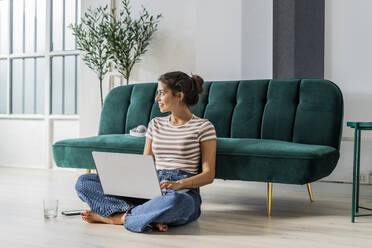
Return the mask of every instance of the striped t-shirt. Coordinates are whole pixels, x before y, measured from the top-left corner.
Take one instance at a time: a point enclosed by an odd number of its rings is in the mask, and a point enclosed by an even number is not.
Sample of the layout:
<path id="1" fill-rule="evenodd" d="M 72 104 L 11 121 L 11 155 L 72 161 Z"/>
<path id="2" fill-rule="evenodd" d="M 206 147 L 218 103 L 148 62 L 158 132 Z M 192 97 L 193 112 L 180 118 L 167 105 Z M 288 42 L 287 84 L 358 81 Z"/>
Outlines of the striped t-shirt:
<path id="1" fill-rule="evenodd" d="M 175 126 L 170 123 L 170 115 L 165 117 L 158 117 L 154 118 L 149 122 L 146 137 L 147 138 L 152 140 L 152 149 L 155 159 L 155 164 L 157 169 L 179 169 L 196 174 L 200 165 L 201 155 L 200 143 L 209 140 L 216 139 L 216 134 L 214 126 L 209 120 L 200 118 L 194 115 L 192 117 L 187 123 L 179 126 Z"/>

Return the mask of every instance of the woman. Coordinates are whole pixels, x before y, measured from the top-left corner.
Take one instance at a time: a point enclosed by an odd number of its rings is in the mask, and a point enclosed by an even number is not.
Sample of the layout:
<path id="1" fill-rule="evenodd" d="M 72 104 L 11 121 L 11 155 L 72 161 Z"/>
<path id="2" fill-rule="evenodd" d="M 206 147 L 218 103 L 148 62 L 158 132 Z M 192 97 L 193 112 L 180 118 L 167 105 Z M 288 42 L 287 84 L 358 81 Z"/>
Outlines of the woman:
<path id="1" fill-rule="evenodd" d="M 158 79 L 158 94 L 155 99 L 158 103 L 161 112 L 172 112 L 167 117 L 157 117 L 149 121 L 144 150 L 144 154 L 150 154 L 154 156 L 161 188 L 166 190 L 165 195 L 149 200 L 144 200 L 126 197 L 105 196 L 96 174 L 88 174 L 80 176 L 76 184 L 76 189 L 79 197 L 89 205 L 90 209 L 82 212 L 82 218 L 89 223 L 96 222 L 112 224 L 123 224 L 129 230 L 135 232 L 148 231 L 155 227 L 158 231 L 168 231 L 168 225 L 182 225 L 196 220 L 200 215 L 200 209 L 201 201 L 199 187 L 212 183 L 215 175 L 216 137 L 214 126 L 206 119 L 200 118 L 192 114 L 189 107 L 196 104 L 202 91 L 203 79 L 197 75 L 189 76 L 182 72 L 177 71 L 164 74 Z"/>

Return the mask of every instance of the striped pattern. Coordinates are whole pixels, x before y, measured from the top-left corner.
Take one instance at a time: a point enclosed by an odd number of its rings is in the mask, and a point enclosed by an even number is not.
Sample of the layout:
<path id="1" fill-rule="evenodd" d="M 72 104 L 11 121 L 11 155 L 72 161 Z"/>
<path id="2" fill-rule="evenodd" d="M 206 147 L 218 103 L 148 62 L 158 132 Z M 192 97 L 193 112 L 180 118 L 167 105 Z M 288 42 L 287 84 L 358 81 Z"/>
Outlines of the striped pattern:
<path id="1" fill-rule="evenodd" d="M 175 126 L 170 123 L 170 115 L 165 117 L 159 117 L 153 118 L 149 123 L 146 138 L 151 139 L 152 141 L 152 150 L 155 157 L 155 164 L 157 169 L 180 169 L 195 174 L 197 173 L 201 158 L 200 143 L 212 139 L 216 139 L 216 134 L 215 129 L 212 123 L 206 119 L 203 119 L 193 115 L 189 121 L 183 125 L 179 126 Z"/>

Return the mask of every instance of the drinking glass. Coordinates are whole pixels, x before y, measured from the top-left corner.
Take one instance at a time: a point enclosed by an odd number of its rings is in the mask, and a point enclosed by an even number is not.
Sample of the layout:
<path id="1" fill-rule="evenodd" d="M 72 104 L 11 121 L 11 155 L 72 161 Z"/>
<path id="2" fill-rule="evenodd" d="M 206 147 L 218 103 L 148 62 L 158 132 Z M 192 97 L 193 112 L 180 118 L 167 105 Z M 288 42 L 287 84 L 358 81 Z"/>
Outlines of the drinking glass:
<path id="1" fill-rule="evenodd" d="M 44 217 L 45 219 L 49 219 L 57 217 L 58 207 L 58 200 L 54 199 L 44 199 L 43 201 L 43 205 Z"/>

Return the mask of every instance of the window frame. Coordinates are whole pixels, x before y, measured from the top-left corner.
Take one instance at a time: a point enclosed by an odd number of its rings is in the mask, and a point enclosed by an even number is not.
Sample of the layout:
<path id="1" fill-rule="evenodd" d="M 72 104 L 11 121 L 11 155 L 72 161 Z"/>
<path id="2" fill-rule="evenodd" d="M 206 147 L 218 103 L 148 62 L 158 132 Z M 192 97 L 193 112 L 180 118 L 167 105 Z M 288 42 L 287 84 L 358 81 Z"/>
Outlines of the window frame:
<path id="1" fill-rule="evenodd" d="M 63 0 L 62 20 L 62 50 L 53 51 L 53 1 L 62 1 L 60 0 L 45 0 L 45 38 L 44 42 L 45 46 L 43 51 L 35 52 L 37 45 L 37 28 L 35 27 L 34 43 L 34 52 L 25 52 L 25 12 L 23 15 L 23 36 L 22 45 L 23 43 L 22 53 L 13 53 L 13 0 L 1 0 L 7 3 L 8 21 L 7 25 L 8 41 L 7 53 L 3 54 L 0 54 L 0 60 L 6 60 L 7 71 L 6 76 L 6 90 L 7 100 L 6 113 L 0 113 L 0 119 L 10 119 L 14 117 L 16 119 L 43 119 L 47 118 L 56 119 L 79 119 L 78 106 L 78 94 L 79 90 L 78 73 L 78 66 L 80 63 L 80 52 L 78 51 L 75 42 L 75 50 L 65 50 L 65 22 L 66 17 L 65 12 L 66 0 Z M 44 58 L 45 73 L 44 76 L 44 95 L 43 104 L 44 108 L 43 113 L 36 114 L 36 105 L 34 108 L 34 113 L 30 114 L 25 114 L 25 108 L 23 108 L 22 114 L 16 114 L 12 113 L 13 106 L 12 105 L 12 74 L 13 70 L 12 65 L 14 59 L 25 59 L 28 58 Z M 64 95 L 65 89 L 63 82 L 62 103 L 63 114 L 53 114 L 52 111 L 52 65 L 52 59 L 57 56 L 61 56 L 64 60 L 66 56 L 76 56 L 75 65 L 75 94 L 74 98 L 75 112 L 74 114 L 65 114 L 64 108 L 65 104 L 65 99 Z M 75 0 L 75 19 L 77 22 L 80 18 L 81 0 Z M 24 93 L 25 89 L 23 80 L 22 101 L 22 105 L 24 106 L 25 97 Z M 65 66 L 62 62 L 62 71 L 65 72 Z M 25 1 L 31 1 L 29 0 L 23 0 L 23 7 L 25 7 Z M 36 4 L 38 0 L 33 0 Z M 35 25 L 37 27 L 36 19 L 35 21 Z M 25 69 L 23 66 L 23 72 Z"/>

